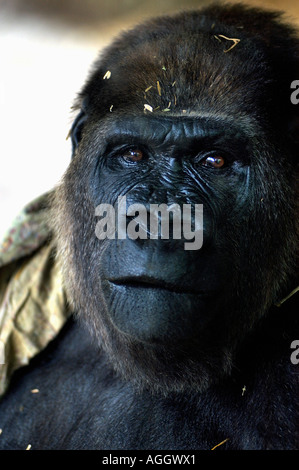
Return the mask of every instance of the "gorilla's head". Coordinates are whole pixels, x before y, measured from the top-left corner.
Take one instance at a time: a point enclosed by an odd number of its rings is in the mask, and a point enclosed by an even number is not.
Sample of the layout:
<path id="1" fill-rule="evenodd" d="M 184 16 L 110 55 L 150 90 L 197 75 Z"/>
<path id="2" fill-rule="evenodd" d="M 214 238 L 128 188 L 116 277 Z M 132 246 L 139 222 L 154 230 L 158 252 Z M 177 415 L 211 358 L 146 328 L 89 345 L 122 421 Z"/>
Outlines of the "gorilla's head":
<path id="1" fill-rule="evenodd" d="M 75 312 L 85 321 L 108 355 L 116 370 L 139 386 L 165 390 L 201 389 L 231 371 L 237 349 L 246 336 L 262 321 L 270 315 L 272 306 L 295 282 L 297 241 L 296 214 L 296 186 L 297 146 L 289 135 L 299 113 L 290 101 L 290 84 L 296 77 L 298 43 L 289 27 L 281 24 L 277 15 L 236 5 L 230 8 L 218 6 L 150 21 L 122 35 L 99 58 L 76 102 L 79 112 L 72 128 L 73 158 L 61 184 L 57 189 L 52 214 L 58 252 L 69 300 Z M 149 215 L 153 204 L 191 208 L 195 224 L 195 205 L 203 204 L 203 246 L 199 249 L 186 249 L 184 237 L 175 237 L 172 229 L 167 239 L 152 239 L 146 227 L 142 236 L 121 238 L 117 226 L 113 237 L 98 237 L 95 231 L 100 218 L 96 207 L 112 208 L 117 221 L 119 198 L 125 196 L 127 207 L 137 204 L 144 206 L 143 218 Z M 135 220 L 131 212 L 125 219 L 125 228 Z M 136 233 L 140 229 L 135 218 Z"/>

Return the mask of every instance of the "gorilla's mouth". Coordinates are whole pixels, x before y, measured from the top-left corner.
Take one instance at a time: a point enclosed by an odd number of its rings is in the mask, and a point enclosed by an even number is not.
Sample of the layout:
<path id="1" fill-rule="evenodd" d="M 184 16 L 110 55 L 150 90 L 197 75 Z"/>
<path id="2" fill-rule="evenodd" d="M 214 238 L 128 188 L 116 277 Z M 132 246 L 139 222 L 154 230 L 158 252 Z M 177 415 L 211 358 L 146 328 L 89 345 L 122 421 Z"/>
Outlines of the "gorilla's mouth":
<path id="1" fill-rule="evenodd" d="M 165 290 L 171 292 L 175 294 L 193 294 L 199 296 L 208 296 L 208 293 L 199 290 L 189 286 L 189 287 L 184 285 L 180 282 L 170 282 L 166 280 L 160 278 L 156 278 L 151 276 L 143 275 L 145 276 L 131 276 L 113 279 L 109 279 L 108 282 L 116 286 L 131 287 L 137 289 L 150 289 Z"/>

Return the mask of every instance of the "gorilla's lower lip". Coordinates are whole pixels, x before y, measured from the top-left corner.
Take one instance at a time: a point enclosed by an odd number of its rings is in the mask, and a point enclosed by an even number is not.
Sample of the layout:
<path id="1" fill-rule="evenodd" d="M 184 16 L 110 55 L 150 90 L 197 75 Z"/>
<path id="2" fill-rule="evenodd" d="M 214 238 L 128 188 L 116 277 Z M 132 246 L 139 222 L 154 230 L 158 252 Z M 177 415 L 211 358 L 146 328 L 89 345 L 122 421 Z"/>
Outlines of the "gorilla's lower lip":
<path id="1" fill-rule="evenodd" d="M 140 277 L 126 277 L 118 279 L 109 279 L 108 282 L 117 286 L 130 287 L 138 289 L 146 289 L 144 288 L 153 289 L 166 290 L 177 294 L 181 293 L 184 294 L 207 295 L 207 293 L 199 291 L 200 290 L 185 286 L 180 283 L 171 283 L 163 280 L 148 276 L 144 276 Z"/>

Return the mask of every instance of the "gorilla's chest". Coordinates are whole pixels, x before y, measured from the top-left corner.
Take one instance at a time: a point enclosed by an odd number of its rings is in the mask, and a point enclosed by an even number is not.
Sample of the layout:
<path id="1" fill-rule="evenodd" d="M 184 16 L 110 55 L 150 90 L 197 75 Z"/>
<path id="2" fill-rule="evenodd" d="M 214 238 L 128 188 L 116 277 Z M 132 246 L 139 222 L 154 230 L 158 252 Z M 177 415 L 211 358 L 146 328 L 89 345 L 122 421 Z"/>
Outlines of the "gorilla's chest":
<path id="1" fill-rule="evenodd" d="M 281 396 L 269 382 L 267 396 L 259 390 L 258 379 L 265 386 L 266 376 L 262 381 L 256 376 L 254 380 L 248 376 L 246 385 L 235 377 L 196 395 L 173 394 L 166 397 L 148 392 L 136 393 L 131 385 L 125 383 L 115 376 L 104 358 L 95 353 L 88 338 L 81 329 L 71 324 L 48 350 L 43 353 L 28 367 L 16 374 L 10 390 L 0 403 L 0 426 L 1 430 L 0 449 L 26 449 L 29 444 L 32 449 L 147 449 L 169 450 L 200 449 L 210 449 L 224 440 L 223 449 L 293 448 L 296 437 L 296 410 L 293 411 L 294 421 L 288 423 L 288 430 L 282 420 L 286 410 L 290 411 L 295 405 L 288 395 Z"/>

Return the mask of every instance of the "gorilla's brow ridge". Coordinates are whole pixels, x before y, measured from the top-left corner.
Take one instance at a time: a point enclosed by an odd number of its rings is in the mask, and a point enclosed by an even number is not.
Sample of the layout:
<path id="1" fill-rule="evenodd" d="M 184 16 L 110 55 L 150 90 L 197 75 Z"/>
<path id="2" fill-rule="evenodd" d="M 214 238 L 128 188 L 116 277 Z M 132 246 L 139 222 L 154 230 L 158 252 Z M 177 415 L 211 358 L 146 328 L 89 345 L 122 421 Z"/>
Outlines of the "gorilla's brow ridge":
<path id="1" fill-rule="evenodd" d="M 142 116 L 139 118 L 134 117 L 125 120 L 121 119 L 115 120 L 108 125 L 105 129 L 105 141 L 109 147 L 114 145 L 125 143 L 129 144 L 140 143 L 156 145 L 171 144 L 175 144 L 185 146 L 200 144 L 206 145 L 223 142 L 227 143 L 233 141 L 237 143 L 247 144 L 248 138 L 243 129 L 219 118 L 203 117 L 192 118 L 190 117 L 164 118 L 160 117 L 150 118 L 146 116 Z"/>

